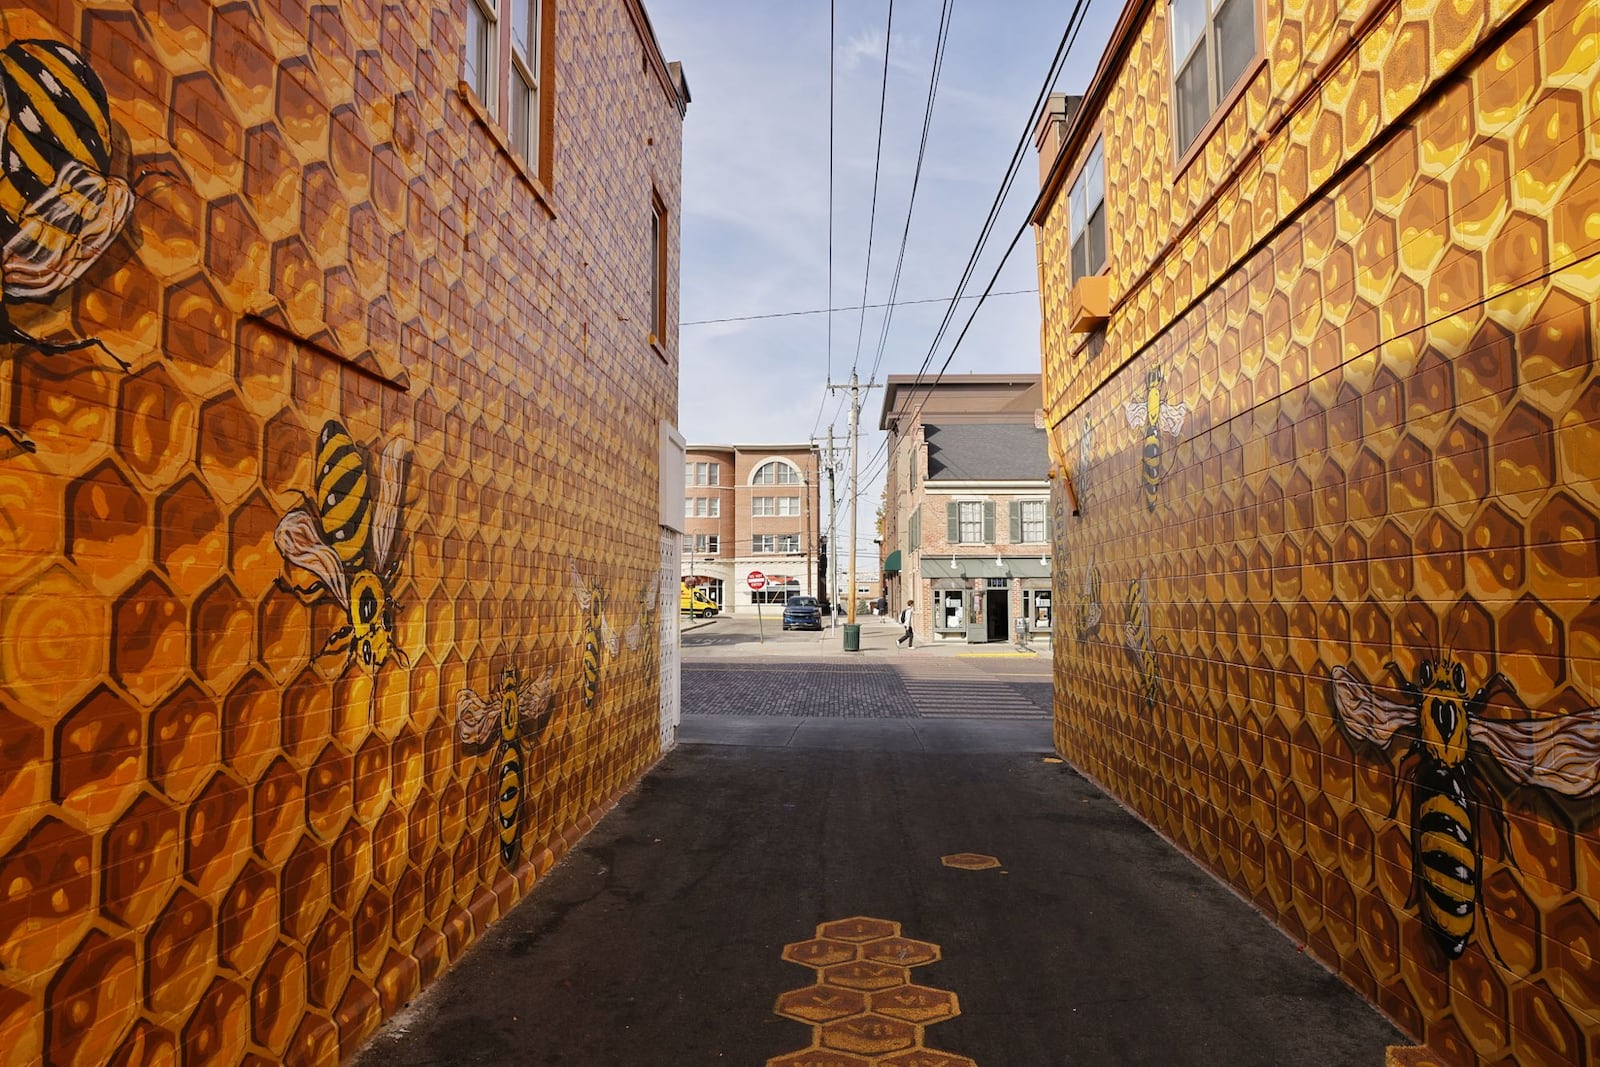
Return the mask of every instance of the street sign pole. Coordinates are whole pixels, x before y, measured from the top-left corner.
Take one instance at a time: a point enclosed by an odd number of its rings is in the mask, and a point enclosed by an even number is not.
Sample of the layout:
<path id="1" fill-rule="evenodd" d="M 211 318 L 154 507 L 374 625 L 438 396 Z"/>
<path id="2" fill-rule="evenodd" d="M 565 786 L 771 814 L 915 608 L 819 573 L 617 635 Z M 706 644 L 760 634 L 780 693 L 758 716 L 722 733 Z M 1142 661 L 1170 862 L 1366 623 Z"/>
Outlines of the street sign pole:
<path id="1" fill-rule="evenodd" d="M 767 578 L 760 570 L 750 572 L 747 576 L 747 583 L 753 594 L 760 592 L 767 585 Z M 756 599 L 756 605 L 758 621 L 758 643 L 764 644 L 764 628 L 762 620 L 761 602 Z"/>

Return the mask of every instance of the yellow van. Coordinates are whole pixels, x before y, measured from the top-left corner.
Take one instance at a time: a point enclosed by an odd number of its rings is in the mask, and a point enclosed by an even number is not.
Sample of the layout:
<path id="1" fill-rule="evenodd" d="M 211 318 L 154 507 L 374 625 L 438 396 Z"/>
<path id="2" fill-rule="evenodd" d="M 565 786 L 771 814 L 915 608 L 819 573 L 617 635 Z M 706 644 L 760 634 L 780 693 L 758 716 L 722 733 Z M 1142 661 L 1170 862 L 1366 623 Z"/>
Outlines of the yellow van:
<path id="1" fill-rule="evenodd" d="M 719 606 L 696 589 L 686 586 L 680 586 L 680 612 L 689 614 L 691 618 L 716 615 L 719 611 Z"/>

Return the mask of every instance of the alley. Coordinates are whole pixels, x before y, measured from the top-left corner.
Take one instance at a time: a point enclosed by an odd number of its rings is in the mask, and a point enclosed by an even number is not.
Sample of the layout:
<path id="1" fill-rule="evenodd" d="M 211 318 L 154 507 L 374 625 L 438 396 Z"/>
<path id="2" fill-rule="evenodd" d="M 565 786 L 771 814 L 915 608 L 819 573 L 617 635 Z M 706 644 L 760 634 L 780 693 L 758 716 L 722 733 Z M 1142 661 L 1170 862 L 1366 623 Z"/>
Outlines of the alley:
<path id="1" fill-rule="evenodd" d="M 980 705 L 953 719 L 946 700 L 926 719 L 916 679 L 952 675 L 1016 710 L 1047 679 L 1047 657 L 969 658 L 932 651 L 917 661 L 890 653 L 784 655 L 785 644 L 747 653 L 726 624 L 686 638 L 681 743 L 446 976 L 391 1021 L 357 1059 L 362 1064 L 516 1063 L 585 1065 L 972 1063 L 993 1067 L 1044 1065 L 1378 1065 L 1402 1035 L 1256 913 L 1050 753 L 1048 717 L 993 717 Z M 892 944 L 899 966 L 885 966 L 871 946 Z M 879 961 L 831 965 L 834 953 Z"/>

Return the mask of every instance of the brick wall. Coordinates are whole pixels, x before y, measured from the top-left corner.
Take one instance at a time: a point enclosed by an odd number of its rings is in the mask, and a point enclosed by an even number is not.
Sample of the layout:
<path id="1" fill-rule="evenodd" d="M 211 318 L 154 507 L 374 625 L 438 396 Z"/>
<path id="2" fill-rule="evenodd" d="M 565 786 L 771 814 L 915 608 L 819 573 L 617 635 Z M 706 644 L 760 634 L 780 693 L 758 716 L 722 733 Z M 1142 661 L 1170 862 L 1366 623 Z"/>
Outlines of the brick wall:
<path id="1" fill-rule="evenodd" d="M 1064 195 L 1043 220 L 1042 284 L 1047 294 L 1046 391 L 1055 463 L 1072 477 L 1084 512 L 1074 519 L 1058 478 L 1056 495 L 1057 741 L 1061 751 L 1261 909 L 1448 1063 L 1587 1063 L 1600 1022 L 1600 898 L 1592 879 L 1600 741 L 1600 513 L 1594 261 L 1600 205 L 1595 4 L 1555 3 L 1360 5 L 1318 9 L 1266 5 L 1263 57 L 1211 136 L 1175 176 L 1165 6 L 1147 9 L 1097 114 L 1105 145 L 1113 314 L 1102 335 L 1065 333 L 1069 249 Z M 1183 414 L 1179 430 L 1130 427 L 1133 412 L 1157 423 L 1155 407 Z"/>
<path id="2" fill-rule="evenodd" d="M 45 284 L 25 290 L 20 262 L 7 261 L 0 404 L 12 442 L 0 445 L 0 1043 L 6 1063 L 213 1062 L 334 1063 L 464 951 L 658 755 L 658 677 L 649 586 L 657 568 L 657 425 L 676 413 L 676 325 L 659 351 L 648 344 L 652 188 L 672 214 L 668 279 L 675 279 L 681 117 L 626 0 L 556 4 L 549 183 L 537 194 L 457 90 L 463 5 L 63 4 L 4 12 L 5 58 L 54 64 L 57 80 L 104 83 L 104 114 L 84 95 L 74 148 L 57 144 L 26 172 L 11 158 L 0 195 L 7 233 L 38 233 L 44 207 L 69 204 L 91 223 Z M 629 639 L 585 655 L 602 617 Z M 98 344 L 49 355 L 19 335 Z M 6 90 L 13 133 L 23 92 L 15 73 Z M 519 803 L 494 802 L 517 779 Z"/>

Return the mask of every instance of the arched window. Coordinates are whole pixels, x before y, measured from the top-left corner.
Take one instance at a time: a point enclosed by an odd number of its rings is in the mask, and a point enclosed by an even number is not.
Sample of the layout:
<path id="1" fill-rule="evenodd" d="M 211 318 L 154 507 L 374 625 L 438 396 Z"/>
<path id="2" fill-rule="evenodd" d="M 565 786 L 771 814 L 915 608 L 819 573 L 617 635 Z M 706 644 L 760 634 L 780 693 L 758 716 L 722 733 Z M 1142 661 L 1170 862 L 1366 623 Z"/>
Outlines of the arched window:
<path id="1" fill-rule="evenodd" d="M 802 483 L 801 475 L 797 467 L 787 460 L 771 460 L 757 468 L 752 477 L 751 485 L 797 485 Z"/>

